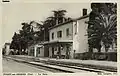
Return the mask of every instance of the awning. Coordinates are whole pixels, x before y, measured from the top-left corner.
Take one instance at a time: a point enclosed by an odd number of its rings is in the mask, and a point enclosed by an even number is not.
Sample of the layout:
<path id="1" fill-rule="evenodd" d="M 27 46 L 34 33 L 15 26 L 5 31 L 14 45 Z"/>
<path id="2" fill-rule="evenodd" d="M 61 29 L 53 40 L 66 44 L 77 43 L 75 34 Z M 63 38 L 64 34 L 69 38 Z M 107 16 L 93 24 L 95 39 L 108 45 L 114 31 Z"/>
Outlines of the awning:
<path id="1" fill-rule="evenodd" d="M 48 45 L 57 44 L 70 44 L 74 42 L 72 40 L 64 41 L 66 40 L 62 41 L 64 40 L 60 41 L 62 40 L 57 41 L 59 40 L 55 41 L 52 41 L 44 43 L 44 45 Z"/>

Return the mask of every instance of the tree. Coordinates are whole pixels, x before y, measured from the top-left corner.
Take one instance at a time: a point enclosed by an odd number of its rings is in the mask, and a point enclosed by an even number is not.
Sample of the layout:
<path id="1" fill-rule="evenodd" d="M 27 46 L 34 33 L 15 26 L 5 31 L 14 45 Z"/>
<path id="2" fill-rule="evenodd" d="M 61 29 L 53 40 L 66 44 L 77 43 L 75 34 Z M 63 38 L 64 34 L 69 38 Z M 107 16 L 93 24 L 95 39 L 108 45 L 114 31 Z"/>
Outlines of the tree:
<path id="1" fill-rule="evenodd" d="M 63 20 L 67 18 L 65 18 L 65 13 L 68 11 L 64 10 L 56 10 L 58 11 L 54 10 L 53 13 L 54 11 L 54 17 L 56 21 L 56 24 L 63 23 L 65 21 Z"/>
<path id="2" fill-rule="evenodd" d="M 89 40 L 96 42 L 96 44 L 99 44 L 97 45 L 93 45 L 96 47 L 101 44 L 101 40 L 102 41 L 106 48 L 110 48 L 108 47 L 113 43 L 114 39 L 115 41 L 117 37 L 116 33 L 117 35 L 117 28 L 116 30 L 117 23 L 117 19 L 116 21 L 117 16 L 115 15 L 111 15 L 102 17 L 101 15 L 95 20 L 88 21 L 90 22 L 88 23 L 94 26 L 94 30 L 93 27 L 91 30 L 89 27 L 88 31 L 90 32 L 89 35 L 90 33 Z M 107 49 L 106 50 L 107 52 Z"/>
<path id="3" fill-rule="evenodd" d="M 20 47 L 20 35 L 19 34 L 15 32 L 12 38 L 11 45 L 10 44 L 10 49 L 14 49 L 14 51 L 15 53 L 17 49 L 20 55 L 21 52 Z"/>
<path id="4" fill-rule="evenodd" d="M 66 10 L 56 10 L 58 11 L 53 11 L 54 13 L 54 15 L 49 17 L 44 21 L 43 20 L 42 24 L 39 23 L 35 21 L 30 21 L 30 23 L 24 22 L 20 24 L 23 25 L 21 30 L 19 30 L 19 34 L 14 33 L 16 34 L 14 34 L 13 39 L 11 43 L 12 43 L 11 46 L 11 48 L 19 50 L 20 54 L 21 54 L 22 50 L 25 50 L 22 52 L 26 52 L 25 51 L 28 47 L 29 46 L 32 44 L 38 43 L 40 40 L 40 42 L 43 41 L 48 41 L 49 39 L 49 32 L 48 32 L 50 27 L 52 27 L 56 25 L 56 22 L 61 23 L 65 22 L 62 20 L 65 20 L 66 22 L 67 18 L 65 16 L 64 18 Z M 36 28 L 40 30 L 37 31 L 33 30 Z M 71 18 L 68 18 L 69 21 Z M 57 20 L 59 21 L 56 21 Z"/>
<path id="5" fill-rule="evenodd" d="M 112 3 L 108 4 L 100 3 L 102 4 L 96 4 L 96 7 L 91 7 L 94 8 L 92 12 L 91 11 L 92 16 L 91 16 L 89 21 L 88 24 L 89 24 L 88 29 L 88 39 L 89 47 L 93 48 L 97 48 L 99 51 L 100 53 L 101 49 L 100 51 L 101 47 L 101 43 L 102 41 L 105 46 L 106 51 L 107 53 L 108 49 L 110 46 L 111 45 L 115 42 L 113 41 L 116 41 L 117 37 L 117 27 L 116 29 L 117 23 L 117 18 L 116 13 L 115 11 L 117 10 L 112 10 L 116 8 L 116 4 L 112 4 L 112 7 L 111 8 L 109 7 L 111 4 Z M 97 7 L 98 6 L 100 7 Z"/>
<path id="6" fill-rule="evenodd" d="M 22 30 L 18 31 L 20 32 L 20 36 L 21 38 L 20 39 L 21 49 L 25 50 L 22 52 L 26 53 L 25 52 L 28 47 L 28 45 L 33 43 L 35 38 L 34 39 L 34 35 L 33 26 L 31 25 L 34 21 L 29 22 L 31 23 L 20 23 L 23 25 Z"/>
<path id="7" fill-rule="evenodd" d="M 43 41 L 43 38 L 44 38 L 43 25 L 42 23 L 39 23 L 34 21 L 32 21 L 32 23 L 35 23 L 30 25 L 32 25 L 32 29 L 31 30 L 32 30 L 34 36 L 33 37 L 35 38 L 33 38 L 34 39 L 34 43 L 37 43 Z M 33 28 L 37 29 L 37 30 L 33 30 Z M 35 25 L 34 25 L 35 24 Z"/>
<path id="8" fill-rule="evenodd" d="M 65 10 L 53 10 L 52 13 L 53 11 L 53 16 L 48 17 L 43 23 L 44 35 L 46 36 L 44 37 L 45 41 L 48 41 L 49 39 L 49 31 L 48 33 L 49 28 L 64 22 L 68 20 L 69 19 L 70 20 L 72 18 L 69 18 L 65 17 L 65 13 L 68 11 Z"/>

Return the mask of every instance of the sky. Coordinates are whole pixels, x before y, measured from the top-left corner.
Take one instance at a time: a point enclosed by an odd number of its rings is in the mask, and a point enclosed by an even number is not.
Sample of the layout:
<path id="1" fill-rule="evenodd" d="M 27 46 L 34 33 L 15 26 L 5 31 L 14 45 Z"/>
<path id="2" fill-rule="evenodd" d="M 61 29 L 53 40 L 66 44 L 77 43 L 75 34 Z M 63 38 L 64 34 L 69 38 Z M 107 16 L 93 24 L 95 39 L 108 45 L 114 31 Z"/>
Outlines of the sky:
<path id="1" fill-rule="evenodd" d="M 49 16 L 53 15 L 52 10 L 56 10 L 61 9 L 67 10 L 66 16 L 69 17 L 73 18 L 77 18 L 81 16 L 82 16 L 82 10 L 83 8 L 87 8 L 88 10 L 88 14 L 91 10 L 90 5 L 90 3 L 15 3 L 13 4 L 3 4 L 2 7 L 2 44 L 4 44 L 6 42 L 11 42 L 12 38 L 12 37 L 14 34 L 14 32 L 18 32 L 21 28 L 22 27 L 21 23 L 24 22 L 28 22 L 34 20 L 38 22 L 43 21 Z"/>

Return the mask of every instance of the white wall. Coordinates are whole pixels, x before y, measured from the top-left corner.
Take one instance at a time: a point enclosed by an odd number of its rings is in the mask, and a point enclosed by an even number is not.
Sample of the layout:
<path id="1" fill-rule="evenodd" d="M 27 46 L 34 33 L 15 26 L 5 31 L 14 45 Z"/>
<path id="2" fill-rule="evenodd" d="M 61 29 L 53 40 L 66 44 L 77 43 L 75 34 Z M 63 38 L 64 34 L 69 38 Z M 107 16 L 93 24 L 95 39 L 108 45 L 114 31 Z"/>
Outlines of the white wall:
<path id="1" fill-rule="evenodd" d="M 52 57 L 52 47 L 49 47 L 49 57 Z"/>
<path id="2" fill-rule="evenodd" d="M 39 55 L 40 57 L 44 57 L 44 47 L 41 47 L 40 50 L 40 54 Z"/>
<path id="3" fill-rule="evenodd" d="M 75 53 L 83 53 L 88 51 L 88 40 L 87 36 L 84 36 L 87 34 L 87 30 L 88 24 L 87 24 L 84 22 L 89 20 L 89 18 L 88 17 L 83 19 L 77 20 L 77 34 L 75 34 L 75 26 L 74 28 L 75 21 L 73 24 L 73 50 L 77 50 L 76 51 Z"/>
<path id="4" fill-rule="evenodd" d="M 37 50 L 37 48 L 41 48 L 38 50 L 40 50 L 40 54 L 37 56 L 42 57 L 44 57 L 44 46 L 42 45 L 35 45 L 36 50 L 33 51 L 36 51 L 36 57 L 38 53 Z"/>
<path id="5" fill-rule="evenodd" d="M 72 36 L 73 32 L 72 34 L 73 30 L 73 26 L 72 22 L 65 24 L 61 26 L 54 28 L 50 30 L 49 29 L 50 36 L 49 34 L 50 40 L 51 41 L 59 41 L 57 40 L 62 41 L 60 40 L 65 41 L 72 40 L 73 38 L 73 34 Z M 60 30 L 62 31 L 62 37 L 61 38 L 57 38 L 57 31 L 61 31 Z M 69 28 L 70 35 L 68 36 L 66 36 L 66 29 Z M 54 39 L 52 39 L 52 34 L 54 31 Z"/>
<path id="6" fill-rule="evenodd" d="M 5 51 L 6 51 L 6 55 L 9 55 L 10 51 L 10 45 L 4 45 L 6 46 Z"/>
<path id="7" fill-rule="evenodd" d="M 40 47 L 40 52 L 39 57 L 44 57 L 44 47 L 45 46 L 41 45 L 35 44 L 37 45 L 34 45 L 28 48 L 28 55 L 31 55 L 30 52 L 31 54 L 30 50 L 33 49 L 34 49 L 34 56 L 36 57 L 38 53 L 37 52 L 37 48 Z"/>

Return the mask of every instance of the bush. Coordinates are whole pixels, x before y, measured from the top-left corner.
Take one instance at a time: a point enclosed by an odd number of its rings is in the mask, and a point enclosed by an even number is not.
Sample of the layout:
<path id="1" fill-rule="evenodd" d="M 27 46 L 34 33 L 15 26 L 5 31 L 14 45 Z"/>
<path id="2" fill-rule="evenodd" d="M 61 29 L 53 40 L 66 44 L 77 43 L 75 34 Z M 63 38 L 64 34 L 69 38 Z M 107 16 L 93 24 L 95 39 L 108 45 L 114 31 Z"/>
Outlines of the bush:
<path id="1" fill-rule="evenodd" d="M 105 53 L 97 52 L 95 53 L 93 53 L 93 57 L 92 58 L 96 60 L 106 60 L 107 55 L 106 57 Z"/>
<path id="2" fill-rule="evenodd" d="M 117 52 L 108 52 L 107 55 L 108 59 L 106 60 L 111 61 L 117 61 Z"/>
<path id="3" fill-rule="evenodd" d="M 76 53 L 75 55 L 75 59 L 87 60 L 87 59 L 100 60 L 104 60 L 113 61 L 117 61 L 117 53 L 116 52 L 112 52 L 104 53 L 100 52 L 92 53 L 87 52 L 83 53 Z"/>
<path id="4" fill-rule="evenodd" d="M 84 60 L 90 59 L 89 54 L 90 53 L 86 52 L 84 53 L 76 53 L 75 55 L 75 59 L 79 59 Z"/>
<path id="5" fill-rule="evenodd" d="M 117 53 L 113 52 L 103 53 L 99 52 L 101 53 L 98 52 L 97 53 L 93 53 L 92 59 L 99 60 L 104 60 L 113 61 L 117 61 Z"/>

